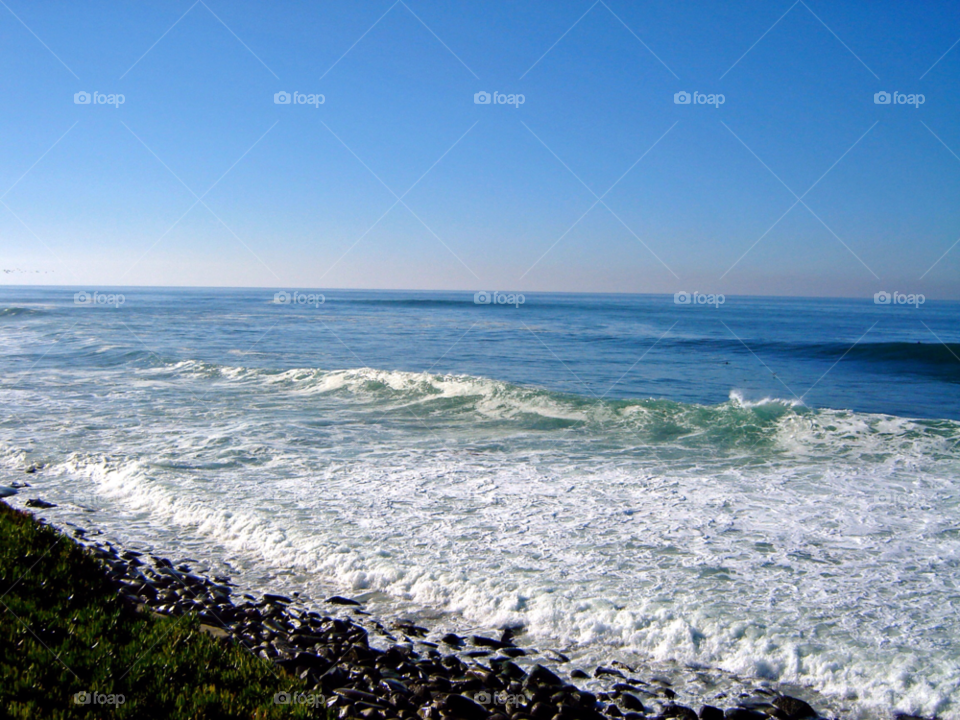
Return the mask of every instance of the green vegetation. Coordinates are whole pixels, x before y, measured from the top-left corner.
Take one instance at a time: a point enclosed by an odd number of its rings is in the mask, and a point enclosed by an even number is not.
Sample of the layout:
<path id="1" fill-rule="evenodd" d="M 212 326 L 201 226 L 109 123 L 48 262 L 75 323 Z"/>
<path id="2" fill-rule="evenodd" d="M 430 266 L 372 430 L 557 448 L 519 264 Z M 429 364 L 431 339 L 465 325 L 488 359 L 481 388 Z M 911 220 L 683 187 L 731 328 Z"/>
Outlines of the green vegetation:
<path id="1" fill-rule="evenodd" d="M 166 718 L 184 719 L 324 717 L 324 710 L 303 704 L 274 704 L 275 693 L 306 691 L 304 682 L 245 650 L 202 634 L 196 617 L 168 618 L 142 614 L 120 602 L 101 564 L 69 538 L 0 502 L 0 695 L 0 715 L 16 718 Z"/>

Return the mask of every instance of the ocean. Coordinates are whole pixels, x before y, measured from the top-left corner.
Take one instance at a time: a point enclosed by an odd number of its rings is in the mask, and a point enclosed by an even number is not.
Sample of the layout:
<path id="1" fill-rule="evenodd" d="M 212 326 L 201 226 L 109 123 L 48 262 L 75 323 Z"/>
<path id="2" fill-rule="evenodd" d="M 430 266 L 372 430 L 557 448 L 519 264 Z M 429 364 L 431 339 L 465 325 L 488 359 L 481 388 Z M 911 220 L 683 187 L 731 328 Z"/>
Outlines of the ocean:
<path id="1" fill-rule="evenodd" d="M 59 506 L 42 513 L 53 522 L 102 528 L 108 537 L 172 557 L 209 559 L 250 591 L 295 590 L 318 601 L 333 593 L 361 596 L 375 613 L 418 618 L 459 631 L 523 624 L 527 644 L 564 650 L 582 667 L 614 658 L 660 668 L 666 675 L 750 679 L 797 686 L 818 692 L 829 709 L 855 717 L 881 717 L 893 710 L 960 718 L 960 303 L 740 297 L 678 303 L 674 296 L 528 293 L 508 304 L 508 294 L 268 289 L 50 288 L 0 287 L 0 484 L 30 482 L 10 504 L 39 496 Z M 23 474 L 31 463 L 46 464 L 40 473 Z"/>

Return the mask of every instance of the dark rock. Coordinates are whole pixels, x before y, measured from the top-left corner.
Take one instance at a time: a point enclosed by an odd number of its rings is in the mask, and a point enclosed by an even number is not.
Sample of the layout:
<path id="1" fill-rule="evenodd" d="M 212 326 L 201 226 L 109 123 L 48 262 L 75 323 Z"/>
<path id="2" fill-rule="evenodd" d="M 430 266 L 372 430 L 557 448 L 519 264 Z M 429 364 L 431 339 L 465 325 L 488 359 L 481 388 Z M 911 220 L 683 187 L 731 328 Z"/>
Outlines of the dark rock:
<path id="1" fill-rule="evenodd" d="M 352 701 L 365 703 L 372 706 L 383 708 L 383 701 L 377 696 L 368 692 L 346 688 L 334 690 L 335 694 Z"/>
<path id="2" fill-rule="evenodd" d="M 809 704 L 802 700 L 789 696 L 783 695 L 776 698 L 772 701 L 773 705 L 785 714 L 788 720 L 800 720 L 804 718 L 810 718 L 817 717 L 817 713 Z"/>
<path id="3" fill-rule="evenodd" d="M 571 678 L 576 679 L 586 679 L 590 676 L 585 672 L 579 669 L 574 669 L 571 673 Z"/>
<path id="4" fill-rule="evenodd" d="M 442 709 L 457 718 L 462 718 L 465 720 L 483 720 L 488 717 L 488 712 L 484 707 L 465 696 L 457 694 L 451 694 L 446 697 L 443 702 Z"/>
<path id="5" fill-rule="evenodd" d="M 606 709 L 606 714 L 611 717 L 622 717 L 622 712 L 617 705 L 613 704 L 609 704 Z"/>
<path id="6" fill-rule="evenodd" d="M 555 708 L 547 702 L 536 702 L 530 709 L 530 713 L 534 720 L 551 720 L 555 712 Z"/>
<path id="7" fill-rule="evenodd" d="M 531 686 L 563 686 L 563 681 L 557 675 L 541 665 L 537 664 L 531 668 L 527 677 L 526 683 Z"/>
<path id="8" fill-rule="evenodd" d="M 697 713 L 690 708 L 682 705 L 670 703 L 662 708 L 661 715 L 666 718 L 676 718 L 679 720 L 698 720 Z"/>
<path id="9" fill-rule="evenodd" d="M 724 714 L 721 709 L 710 705 L 704 705 L 700 710 L 699 716 L 700 720 L 724 720 Z"/>
<path id="10" fill-rule="evenodd" d="M 620 695 L 619 701 L 621 706 L 626 710 L 632 710 L 646 713 L 647 710 L 639 698 L 632 694 L 625 692 Z M 685 717 L 683 720 L 687 720 Z"/>
<path id="11" fill-rule="evenodd" d="M 509 626 L 503 629 L 501 636 L 501 643 L 512 646 L 514 637 L 522 632 L 525 626 L 521 625 L 515 625 L 513 626 Z"/>
<path id="12" fill-rule="evenodd" d="M 724 711 L 724 716 L 725 720 L 767 720 L 768 716 L 764 713 L 751 709 L 740 707 L 733 708 L 729 708 Z"/>
<path id="13" fill-rule="evenodd" d="M 441 642 L 442 642 L 453 647 L 462 647 L 464 643 L 463 638 L 453 633 L 448 633 L 441 638 Z"/>
<path id="14" fill-rule="evenodd" d="M 286 604 L 291 603 L 291 599 L 285 596 L 272 594 L 264 594 L 263 598 L 265 602 L 273 604 L 277 603 Z"/>
<path id="15" fill-rule="evenodd" d="M 490 662 L 491 667 L 499 674 L 513 680 L 519 680 L 525 678 L 527 674 L 523 669 L 511 661 L 500 659 L 501 660 L 493 659 Z"/>
<path id="16" fill-rule="evenodd" d="M 623 720 L 645 720 L 645 715 L 641 713 L 631 711 L 623 714 Z"/>
<path id="17" fill-rule="evenodd" d="M 332 604 L 342 605 L 357 606 L 361 606 L 361 603 L 357 601 L 352 599 L 339 596 L 332 596 L 325 601 Z"/>
<path id="18" fill-rule="evenodd" d="M 39 498 L 33 499 L 28 499 L 25 504 L 28 507 L 44 509 L 50 508 L 57 507 L 57 505 L 43 500 Z"/>
<path id="19" fill-rule="evenodd" d="M 513 647 L 502 648 L 501 651 L 502 654 L 512 658 L 526 656 L 527 652 L 521 648 Z"/>
<path id="20" fill-rule="evenodd" d="M 488 647 L 496 649 L 499 649 L 510 646 L 498 640 L 482 636 L 475 635 L 471 637 L 472 643 L 477 646 L 484 647 Z"/>

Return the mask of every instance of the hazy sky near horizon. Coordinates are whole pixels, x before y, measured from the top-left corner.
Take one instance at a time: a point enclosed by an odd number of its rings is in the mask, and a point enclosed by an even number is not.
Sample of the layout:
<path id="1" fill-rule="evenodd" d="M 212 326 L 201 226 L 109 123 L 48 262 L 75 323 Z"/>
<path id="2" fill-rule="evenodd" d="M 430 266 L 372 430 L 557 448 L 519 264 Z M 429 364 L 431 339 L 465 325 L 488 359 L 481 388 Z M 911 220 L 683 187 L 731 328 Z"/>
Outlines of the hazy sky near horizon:
<path id="1" fill-rule="evenodd" d="M 274 4 L 213 0 L 119 3 L 5 1 L 0 13 L 3 109 L 0 119 L 0 283 L 86 286 L 161 285 L 622 292 L 708 292 L 869 297 L 878 290 L 925 293 L 930 298 L 960 298 L 960 27 L 960 4 L 948 2 L 626 2 L 619 0 L 532 2 L 445 2 L 422 0 Z M 523 95 L 523 104 L 477 104 L 479 92 Z M 674 102 L 679 92 L 724 95 L 721 105 Z M 278 104 L 279 92 L 323 95 L 323 104 Z M 915 104 L 875 103 L 878 92 L 898 93 Z M 117 103 L 77 104 L 83 92 Z"/>

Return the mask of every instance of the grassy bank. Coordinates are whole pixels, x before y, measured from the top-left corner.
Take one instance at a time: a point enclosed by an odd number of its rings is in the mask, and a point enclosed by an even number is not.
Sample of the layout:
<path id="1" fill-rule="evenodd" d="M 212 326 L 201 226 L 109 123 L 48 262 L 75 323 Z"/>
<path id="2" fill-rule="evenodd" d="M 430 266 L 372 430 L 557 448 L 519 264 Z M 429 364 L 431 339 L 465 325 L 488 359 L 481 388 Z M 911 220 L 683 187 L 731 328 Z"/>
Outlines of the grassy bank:
<path id="1" fill-rule="evenodd" d="M 305 691 L 305 683 L 241 648 L 214 639 L 201 632 L 195 617 L 169 618 L 143 614 L 120 601 L 101 564 L 70 539 L 0 502 L 0 695 L 0 706 L 10 718 L 260 718 L 323 717 L 323 711 L 304 704 L 280 705 L 274 703 L 276 693 Z"/>

